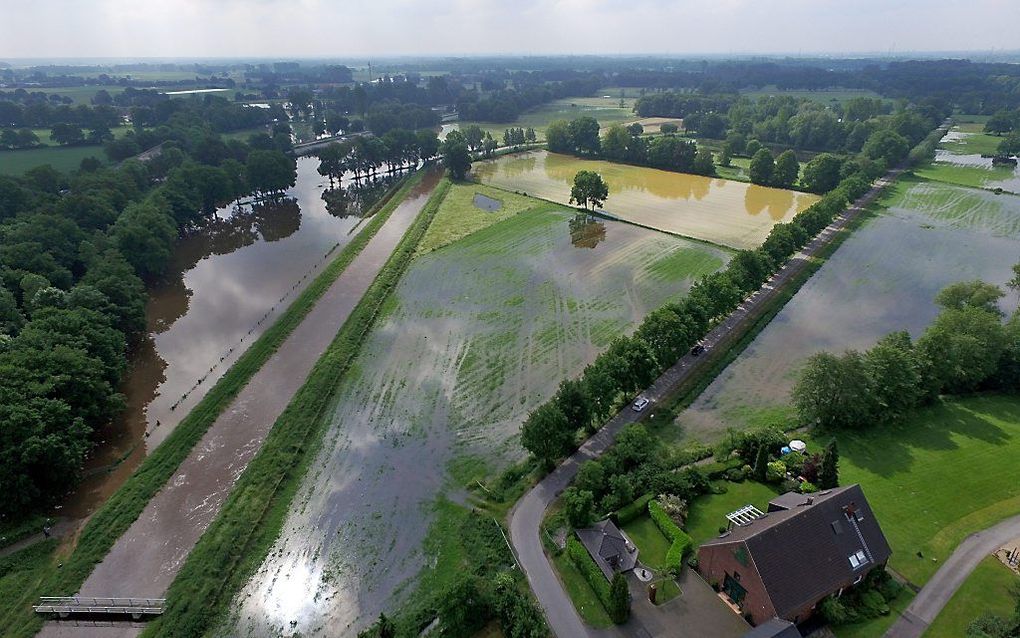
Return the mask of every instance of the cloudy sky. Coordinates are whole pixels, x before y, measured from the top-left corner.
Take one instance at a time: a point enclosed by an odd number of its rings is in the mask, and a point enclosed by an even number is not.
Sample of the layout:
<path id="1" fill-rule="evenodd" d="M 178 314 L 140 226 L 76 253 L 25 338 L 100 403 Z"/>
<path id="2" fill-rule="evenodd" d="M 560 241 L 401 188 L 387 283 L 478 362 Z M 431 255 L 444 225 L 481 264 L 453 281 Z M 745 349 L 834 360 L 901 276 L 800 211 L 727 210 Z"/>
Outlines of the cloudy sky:
<path id="1" fill-rule="evenodd" d="M 416 0 L 0 0 L 0 58 L 40 57 L 375 56 L 510 53 L 533 54 L 590 53 L 789 53 L 1020 49 L 1020 0 L 689 0 L 447 0 L 435 3 Z"/>

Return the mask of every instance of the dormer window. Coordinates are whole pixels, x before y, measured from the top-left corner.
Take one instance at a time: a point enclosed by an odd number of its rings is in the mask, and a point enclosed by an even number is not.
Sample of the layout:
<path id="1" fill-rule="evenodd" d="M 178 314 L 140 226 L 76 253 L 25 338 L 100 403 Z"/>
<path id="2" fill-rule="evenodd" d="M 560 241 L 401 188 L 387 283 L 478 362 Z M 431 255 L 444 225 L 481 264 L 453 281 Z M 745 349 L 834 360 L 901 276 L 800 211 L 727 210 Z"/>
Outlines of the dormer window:
<path id="1" fill-rule="evenodd" d="M 865 552 L 863 550 L 859 550 L 856 552 L 848 556 L 848 559 L 851 565 L 854 570 L 858 569 L 864 565 L 868 562 Z"/>

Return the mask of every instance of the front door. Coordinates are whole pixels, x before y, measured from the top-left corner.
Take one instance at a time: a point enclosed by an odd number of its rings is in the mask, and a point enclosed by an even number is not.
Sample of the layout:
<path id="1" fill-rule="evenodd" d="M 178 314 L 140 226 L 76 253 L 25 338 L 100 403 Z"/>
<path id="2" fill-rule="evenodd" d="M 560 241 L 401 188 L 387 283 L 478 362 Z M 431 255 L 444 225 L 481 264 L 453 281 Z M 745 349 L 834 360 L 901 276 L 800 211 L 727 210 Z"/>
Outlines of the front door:
<path id="1" fill-rule="evenodd" d="M 732 601 L 739 605 L 741 604 L 746 595 L 747 591 L 740 583 L 729 574 L 726 574 L 723 585 L 723 590 Z"/>

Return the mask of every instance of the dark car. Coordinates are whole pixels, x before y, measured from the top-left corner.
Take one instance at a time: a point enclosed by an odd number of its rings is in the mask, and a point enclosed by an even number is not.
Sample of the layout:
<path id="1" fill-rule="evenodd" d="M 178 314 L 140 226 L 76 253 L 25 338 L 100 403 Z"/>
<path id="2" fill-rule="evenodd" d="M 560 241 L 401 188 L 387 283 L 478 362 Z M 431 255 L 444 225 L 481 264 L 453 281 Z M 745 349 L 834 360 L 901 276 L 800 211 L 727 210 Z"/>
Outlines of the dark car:
<path id="1" fill-rule="evenodd" d="M 707 348 L 701 344 L 697 344 L 691 348 L 690 353 L 691 355 L 696 357 L 705 352 Z"/>

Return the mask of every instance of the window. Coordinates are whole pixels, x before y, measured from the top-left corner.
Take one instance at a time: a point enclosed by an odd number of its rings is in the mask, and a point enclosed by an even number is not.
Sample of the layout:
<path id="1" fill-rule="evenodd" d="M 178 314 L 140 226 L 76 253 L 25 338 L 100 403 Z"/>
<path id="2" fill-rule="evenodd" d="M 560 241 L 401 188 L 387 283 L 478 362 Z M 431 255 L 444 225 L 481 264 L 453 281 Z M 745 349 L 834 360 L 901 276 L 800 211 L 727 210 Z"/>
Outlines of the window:
<path id="1" fill-rule="evenodd" d="M 831 524 L 834 534 L 841 535 L 843 532 L 842 523 L 838 520 L 834 520 Z"/>
<path id="2" fill-rule="evenodd" d="M 860 565 L 860 563 L 856 555 L 857 554 L 853 554 L 848 557 L 851 565 L 853 569 L 857 569 Z"/>
<path id="3" fill-rule="evenodd" d="M 858 550 L 858 551 L 847 557 L 853 569 L 857 569 L 859 568 L 868 562 L 866 555 L 863 550 Z"/>

